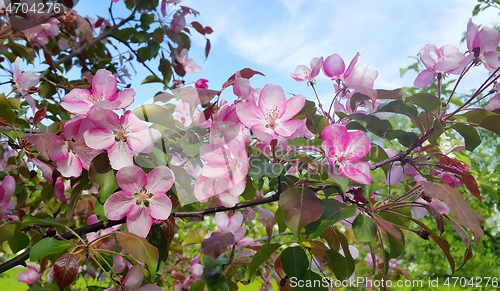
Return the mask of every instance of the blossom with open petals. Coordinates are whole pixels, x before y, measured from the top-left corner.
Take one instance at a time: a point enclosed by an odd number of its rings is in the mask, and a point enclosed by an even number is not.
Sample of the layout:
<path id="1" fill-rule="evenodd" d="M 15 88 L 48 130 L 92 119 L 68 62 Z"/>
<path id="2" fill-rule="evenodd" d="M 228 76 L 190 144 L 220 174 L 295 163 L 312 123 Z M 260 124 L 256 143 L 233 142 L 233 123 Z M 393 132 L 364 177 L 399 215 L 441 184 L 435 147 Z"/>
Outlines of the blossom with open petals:
<path id="1" fill-rule="evenodd" d="M 370 166 L 368 162 L 359 161 L 369 152 L 371 145 L 370 139 L 366 136 L 363 135 L 362 131 L 358 130 L 349 133 L 344 125 L 334 124 L 326 127 L 322 132 L 323 142 L 321 146 L 325 152 L 329 163 L 334 166 L 337 161 L 340 165 L 339 170 L 342 175 L 356 182 L 363 184 L 371 184 Z"/>
<path id="2" fill-rule="evenodd" d="M 279 136 L 286 138 L 293 138 L 294 133 L 305 124 L 305 120 L 298 119 L 290 120 L 301 111 L 305 104 L 306 98 L 301 95 L 296 95 L 288 100 L 286 99 L 284 90 L 279 86 L 271 84 L 267 84 L 261 91 L 257 105 L 250 102 L 242 102 L 236 105 L 236 112 L 239 119 L 246 127 L 250 128 L 255 136 L 264 142 L 268 143 Z"/>
<path id="3" fill-rule="evenodd" d="M 17 57 L 14 63 L 13 78 L 13 89 L 18 92 L 23 96 L 24 96 L 26 100 L 30 106 L 34 113 L 36 110 L 36 105 L 34 100 L 29 93 L 30 89 L 35 86 L 39 83 L 39 78 L 34 71 L 26 71 L 21 73 L 20 68 L 20 59 L 21 58 Z"/>
<path id="4" fill-rule="evenodd" d="M 294 73 L 291 74 L 292 78 L 296 81 L 306 81 L 314 83 L 314 79 L 319 73 L 321 69 L 323 62 L 323 57 L 320 58 L 316 57 L 310 62 L 310 69 L 306 66 L 302 65 L 297 66 Z"/>
<path id="5" fill-rule="evenodd" d="M 494 72 L 500 65 L 500 52 L 495 51 L 497 48 L 500 41 L 500 33 L 497 29 L 491 28 L 483 28 L 479 30 L 478 26 L 472 22 L 472 19 L 470 19 L 467 26 L 466 39 L 467 47 L 470 54 L 467 59 L 467 64 L 472 59 L 475 65 L 482 63 L 490 72 Z"/>
<path id="6" fill-rule="evenodd" d="M 185 71 L 190 74 L 197 73 L 199 73 L 203 70 L 200 66 L 196 65 L 194 60 L 189 58 L 188 57 L 188 50 L 186 49 L 182 49 L 177 59 L 178 62 L 181 63 Z"/>
<path id="7" fill-rule="evenodd" d="M 221 231 L 225 232 L 229 232 L 233 234 L 235 243 L 245 246 L 253 243 L 253 239 L 249 237 L 245 237 L 246 230 L 247 230 L 246 226 L 242 226 L 243 220 L 243 216 L 242 212 L 236 212 L 230 219 L 225 212 L 219 212 L 215 214 L 215 222 L 217 226 Z"/>
<path id="8" fill-rule="evenodd" d="M 104 204 L 104 210 L 107 218 L 113 220 L 119 220 L 126 216 L 127 218 L 127 227 L 129 231 L 142 237 L 146 237 L 153 223 L 153 219 L 166 220 L 170 215 L 172 207 L 172 203 L 169 197 L 165 193 L 170 189 L 174 182 L 174 173 L 167 166 L 159 166 L 155 168 L 147 174 L 138 166 L 132 165 L 119 170 L 116 175 L 116 180 L 122 191 L 116 192 L 109 197 Z"/>
<path id="9" fill-rule="evenodd" d="M 12 199 L 11 199 L 14 193 L 16 185 L 15 179 L 11 176 L 7 175 L 9 176 L 5 176 L 4 180 L 0 183 L 0 220 L 3 216 L 3 214 L 9 214 L 11 213 L 11 209 L 14 209 L 15 205 L 15 204 Z"/>
<path id="10" fill-rule="evenodd" d="M 101 68 L 96 73 L 92 80 L 92 92 L 85 89 L 73 89 L 64 97 L 61 106 L 68 111 L 74 114 L 83 115 L 87 115 L 89 110 L 96 104 L 99 103 L 110 110 L 123 109 L 133 103 L 135 92 L 133 89 L 126 89 L 117 93 L 117 84 L 116 77 L 110 72 Z"/>
<path id="11" fill-rule="evenodd" d="M 438 49 L 434 44 L 428 44 L 419 51 L 420 59 L 426 68 L 424 71 L 420 72 L 414 82 L 415 87 L 421 88 L 431 84 L 435 77 L 439 74 L 443 77 L 447 74 L 460 74 L 462 70 L 461 71 L 462 62 L 465 57 L 456 47 L 450 45 L 446 45 Z"/>
<path id="12" fill-rule="evenodd" d="M 133 165 L 133 156 L 134 152 L 151 153 L 154 148 L 154 141 L 161 137 L 161 134 L 158 130 L 150 128 L 130 111 L 127 111 L 124 116 L 119 117 L 115 112 L 99 107 L 92 109 L 89 113 L 88 118 L 98 127 L 87 130 L 84 134 L 85 142 L 90 148 L 97 149 L 107 149 L 110 162 L 112 168 L 117 170 L 127 166 Z"/>
<path id="13" fill-rule="evenodd" d="M 29 270 L 24 272 L 19 273 L 17 280 L 18 282 L 22 282 L 28 284 L 32 284 L 39 281 L 41 277 L 41 275 L 37 268 L 35 264 L 29 263 L 27 266 Z"/>
<path id="14" fill-rule="evenodd" d="M 104 291 L 116 291 L 120 290 L 127 291 L 163 291 L 162 288 L 154 284 L 148 284 L 141 286 L 144 279 L 143 266 L 138 264 L 130 268 L 127 274 L 120 283 L 121 288 L 115 287 L 109 288 Z"/>

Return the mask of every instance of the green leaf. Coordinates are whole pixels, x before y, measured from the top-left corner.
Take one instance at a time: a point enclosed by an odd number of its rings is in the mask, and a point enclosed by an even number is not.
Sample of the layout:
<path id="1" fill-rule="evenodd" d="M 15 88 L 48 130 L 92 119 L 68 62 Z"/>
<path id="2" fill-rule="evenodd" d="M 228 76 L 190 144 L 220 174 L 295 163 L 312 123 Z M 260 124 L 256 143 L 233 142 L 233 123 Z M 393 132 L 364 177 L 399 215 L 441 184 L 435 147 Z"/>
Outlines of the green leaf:
<path id="1" fill-rule="evenodd" d="M 498 114 L 482 109 L 476 109 L 478 110 L 473 110 L 469 111 L 462 115 L 457 115 L 459 116 L 463 116 L 467 118 L 467 121 L 478 124 L 480 124 L 483 119 L 489 116 L 498 116 Z"/>
<path id="2" fill-rule="evenodd" d="M 191 45 L 191 41 L 189 37 L 189 36 L 184 33 L 181 32 L 180 34 L 181 42 L 183 43 L 182 48 L 182 49 L 186 49 L 189 50 Z"/>
<path id="3" fill-rule="evenodd" d="M 142 82 L 141 84 L 152 83 L 163 83 L 163 81 L 156 76 L 152 75 L 149 75 L 151 76 L 146 77 Z"/>
<path id="4" fill-rule="evenodd" d="M 132 233 L 124 232 L 116 232 L 116 235 L 118 243 L 123 250 L 132 256 L 140 262 L 146 263 L 150 271 L 152 280 L 154 280 L 157 268 L 158 263 L 159 255 L 158 249 L 147 241 L 146 239 Z"/>
<path id="5" fill-rule="evenodd" d="M 308 232 L 308 239 L 313 239 L 321 235 L 325 229 L 333 225 L 341 220 L 354 216 L 357 208 L 356 205 L 348 205 L 337 200 L 333 199 L 324 199 L 322 201 L 324 205 L 324 210 L 321 217 L 318 221 L 312 222 L 305 227 Z"/>
<path id="6" fill-rule="evenodd" d="M 341 244 L 347 264 L 347 276 L 350 277 L 354 272 L 355 268 L 355 264 L 351 254 L 350 251 L 348 242 L 345 236 L 336 229 L 335 228 L 335 233 L 337 236 Z"/>
<path id="7" fill-rule="evenodd" d="M 200 280 L 195 280 L 191 286 L 189 290 L 190 291 L 203 291 L 205 288 L 206 283 L 204 281 Z"/>
<path id="8" fill-rule="evenodd" d="M 438 138 L 444 133 L 444 129 L 439 119 L 435 119 L 437 120 L 434 120 L 433 125 L 434 132 L 430 135 L 428 139 L 431 144 L 435 145 L 439 145 L 437 141 Z"/>
<path id="9" fill-rule="evenodd" d="M 309 266 L 309 261 L 305 252 L 301 247 L 290 247 L 282 251 L 280 256 L 283 269 L 286 274 L 290 277 L 302 278 L 306 273 Z"/>
<path id="10" fill-rule="evenodd" d="M 255 272 L 264 262 L 268 260 L 271 256 L 281 245 L 282 244 L 275 243 L 273 244 L 266 244 L 262 246 L 261 247 L 253 257 L 251 263 L 247 266 L 246 271 L 246 278 L 250 280 Z"/>
<path id="11" fill-rule="evenodd" d="M 373 115 L 371 115 L 369 120 L 366 126 L 366 129 L 380 137 L 383 137 L 385 133 L 389 130 L 392 130 L 393 128 L 391 124 L 388 120 L 384 120 L 377 117 Z"/>
<path id="12" fill-rule="evenodd" d="M 150 59 L 150 52 L 148 48 L 149 47 L 142 47 L 137 50 L 138 61 L 141 62 L 143 62 Z M 144 81 L 143 82 L 144 84 Z"/>
<path id="13" fill-rule="evenodd" d="M 171 112 L 165 108 L 161 106 L 154 104 L 145 104 L 147 105 L 142 105 L 136 108 L 132 111 L 138 118 L 144 121 L 159 124 L 171 129 L 175 129 L 175 122 Z"/>
<path id="14" fill-rule="evenodd" d="M 324 206 L 322 200 L 316 197 L 315 193 L 311 190 L 307 188 L 293 188 L 285 191 L 281 194 L 279 201 L 279 208 L 283 210 L 283 217 L 286 224 L 294 234 L 298 237 L 302 228 L 308 224 L 319 219 L 323 212 Z"/>
<path id="15" fill-rule="evenodd" d="M 148 30 L 150 26 L 154 21 L 154 14 L 141 14 L 140 21 L 141 23 L 140 27 L 145 30 Z"/>
<path id="16" fill-rule="evenodd" d="M 90 165 L 89 170 L 89 177 L 90 181 L 100 185 L 98 192 L 99 194 L 99 201 L 103 204 L 110 195 L 119 187 L 116 181 L 115 174 L 109 163 L 108 157 L 106 153 L 101 153 L 93 159 Z"/>
<path id="17" fill-rule="evenodd" d="M 358 92 L 357 92 L 353 94 L 353 95 L 350 99 L 350 107 L 352 108 L 356 108 L 356 102 L 358 102 L 366 100 L 371 100 L 371 98 L 369 96 L 362 94 Z"/>
<path id="18" fill-rule="evenodd" d="M 499 135 L 500 135 L 500 115 L 496 114 L 494 115 L 487 116 L 483 119 L 482 119 L 479 125 L 480 126 L 493 132 Z"/>
<path id="19" fill-rule="evenodd" d="M 147 236 L 147 240 L 154 246 L 158 249 L 159 253 L 159 259 L 158 264 L 162 261 L 166 261 L 168 258 L 168 242 L 163 231 L 163 230 L 160 225 L 154 224 L 153 224 L 150 231 Z"/>
<path id="20" fill-rule="evenodd" d="M 403 252 L 405 247 L 404 240 L 404 234 L 405 233 L 401 232 L 401 238 L 402 236 L 403 243 L 401 243 L 395 239 L 392 235 L 387 235 L 388 240 L 389 242 L 390 254 L 390 258 L 396 258 Z"/>
<path id="21" fill-rule="evenodd" d="M 222 274 L 222 270 L 216 269 L 209 272 L 207 272 L 206 277 L 207 289 L 210 291 L 225 291 L 229 290 L 229 286 L 226 282 L 226 276 Z"/>
<path id="22" fill-rule="evenodd" d="M 475 128 L 469 125 L 463 124 L 453 124 L 451 127 L 457 131 L 465 140 L 465 146 L 467 150 L 472 151 L 478 146 L 481 144 L 481 139 Z M 498 123 L 497 126 L 495 127 L 498 127 Z"/>
<path id="23" fill-rule="evenodd" d="M 199 229 L 190 230 L 186 235 L 182 244 L 183 247 L 190 244 L 200 243 L 203 242 L 205 236 L 207 232 L 203 229 L 199 228 Z"/>
<path id="24" fill-rule="evenodd" d="M 381 89 L 377 89 L 377 99 L 385 99 L 402 100 L 403 98 L 402 99 L 404 92 L 402 89 L 387 90 Z"/>
<path id="25" fill-rule="evenodd" d="M 12 109 L 8 105 L 4 103 L 0 103 L 0 114 L 1 118 L 5 120 L 10 124 L 12 124 L 14 121 L 16 117 L 15 114 Z"/>
<path id="26" fill-rule="evenodd" d="M 24 233 L 19 231 L 16 231 L 13 237 L 13 238 L 8 241 L 10 247 L 13 253 L 16 253 L 29 246 L 30 241 L 29 237 Z"/>
<path id="27" fill-rule="evenodd" d="M 55 239 L 56 238 L 45 238 L 40 241 L 34 245 L 30 252 L 30 259 L 32 262 L 36 262 L 48 255 L 60 253 L 64 251 L 73 244 L 64 241 Z"/>
<path id="28" fill-rule="evenodd" d="M 4 242 L 5 241 L 10 240 L 15 235 L 16 231 L 16 226 L 13 224 L 4 222 L 0 227 L 0 244 Z"/>
<path id="29" fill-rule="evenodd" d="M 418 138 L 417 134 L 416 134 L 412 132 L 406 132 L 402 130 L 389 130 L 385 135 L 385 137 L 389 140 L 393 140 L 391 139 L 397 138 L 399 143 L 404 146 L 407 147 L 411 147 L 415 142 Z"/>
<path id="30" fill-rule="evenodd" d="M 287 227 L 286 223 L 283 216 L 283 209 L 278 209 L 275 213 L 275 219 L 278 225 L 279 233 L 281 233 L 285 231 Z"/>
<path id="31" fill-rule="evenodd" d="M 263 176 L 267 176 L 271 178 L 276 178 L 281 175 L 284 167 L 281 163 L 271 163 L 266 159 L 260 155 L 251 157 L 249 162 L 250 166 L 248 173 L 253 179 L 259 179 Z"/>
<path id="32" fill-rule="evenodd" d="M 426 93 L 418 93 L 414 95 L 405 99 L 405 102 L 411 102 L 422 108 L 427 112 L 431 112 L 435 110 L 440 106 L 441 106 L 441 101 L 437 97 L 432 94 Z"/>
<path id="33" fill-rule="evenodd" d="M 167 84 L 169 83 L 173 73 L 172 70 L 170 61 L 162 58 L 161 60 L 160 58 L 160 63 L 158 67 L 158 70 L 162 73 L 163 77 L 163 81 L 166 85 Z"/>
<path id="34" fill-rule="evenodd" d="M 182 148 L 186 154 L 190 156 L 194 156 L 199 155 L 199 150 L 200 148 L 204 143 L 189 144 L 189 143 L 182 139 L 175 140 Z"/>
<path id="35" fill-rule="evenodd" d="M 361 160 L 366 162 L 368 161 L 379 162 L 385 160 L 389 158 L 387 154 L 384 150 L 383 148 L 378 145 L 372 143 L 370 150 Z M 391 167 L 391 165 L 389 164 L 385 164 L 385 165 L 381 167 L 385 173 L 386 174 L 388 173 Z"/>
<path id="36" fill-rule="evenodd" d="M 40 83 L 38 95 L 39 94 L 42 98 L 50 97 L 57 93 L 57 91 L 53 85 L 47 82 L 44 81 Z"/>
<path id="37" fill-rule="evenodd" d="M 403 114 L 411 118 L 417 117 L 418 113 L 417 109 L 411 104 L 407 104 L 402 101 L 398 100 L 394 101 L 393 101 L 378 109 L 377 112 L 391 112 L 401 114 Z"/>
<path id="38" fill-rule="evenodd" d="M 360 242 L 370 242 L 376 238 L 377 231 L 377 227 L 374 221 L 370 217 L 360 213 L 353 222 L 352 227 L 356 240 Z"/>
<path id="39" fill-rule="evenodd" d="M 348 278 L 350 276 L 346 273 L 348 273 L 347 262 L 346 258 L 336 251 L 331 249 L 324 251 L 327 253 L 328 257 L 328 265 L 330 269 L 335 275 L 338 280 L 344 280 Z"/>

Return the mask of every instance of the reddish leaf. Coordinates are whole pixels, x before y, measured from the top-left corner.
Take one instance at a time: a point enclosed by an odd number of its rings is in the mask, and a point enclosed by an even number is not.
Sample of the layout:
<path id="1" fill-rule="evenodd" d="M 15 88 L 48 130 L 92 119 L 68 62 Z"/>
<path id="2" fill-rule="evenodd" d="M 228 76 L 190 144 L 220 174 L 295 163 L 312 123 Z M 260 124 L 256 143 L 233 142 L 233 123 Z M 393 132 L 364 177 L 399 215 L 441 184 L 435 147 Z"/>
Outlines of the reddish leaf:
<path id="1" fill-rule="evenodd" d="M 275 261 L 274 265 L 274 269 L 275 269 L 277 275 L 281 278 L 283 278 L 285 275 L 281 262 L 281 258 L 279 255 Z"/>
<path id="2" fill-rule="evenodd" d="M 244 222 L 247 223 L 255 219 L 256 217 L 255 212 L 254 210 L 250 208 L 245 208 L 247 209 L 242 209 L 240 212 L 243 214 Z"/>
<path id="3" fill-rule="evenodd" d="M 101 27 L 102 23 L 103 25 L 104 19 L 105 18 L 100 18 L 96 21 L 94 26 L 97 28 Z"/>
<path id="4" fill-rule="evenodd" d="M 445 202 L 453 214 L 458 223 L 470 229 L 474 235 L 476 245 L 478 244 L 484 233 L 481 226 L 483 219 L 482 215 L 472 209 L 463 198 L 461 193 L 457 190 L 445 184 L 440 184 L 428 182 L 421 182 L 426 194 L 432 198 L 436 198 Z"/>
<path id="5" fill-rule="evenodd" d="M 209 34 L 213 33 L 213 31 L 211 27 L 207 26 L 204 28 L 205 34 Z"/>
<path id="6" fill-rule="evenodd" d="M 434 240 L 439 247 L 440 247 L 447 258 L 449 262 L 450 266 L 452 270 L 452 274 L 454 274 L 455 270 L 455 262 L 450 252 L 450 246 L 448 242 L 448 241 L 437 236 L 436 234 L 432 233 L 431 233 L 429 237 Z"/>
<path id="7" fill-rule="evenodd" d="M 53 71 L 56 71 L 56 68 L 54 64 L 53 60 L 51 56 L 46 50 L 45 48 L 44 51 L 43 49 L 45 59 L 47 63 Z"/>
<path id="8" fill-rule="evenodd" d="M 464 254 L 464 260 L 457 270 L 460 270 L 465 264 L 473 255 L 472 250 L 472 246 L 471 241 L 466 231 L 459 225 L 455 222 L 455 220 L 446 215 L 444 216 L 449 219 L 452 225 L 456 231 L 462 241 L 465 245 L 466 246 L 466 250 Z"/>
<path id="9" fill-rule="evenodd" d="M 192 22 L 191 23 L 192 27 L 196 29 L 197 32 L 203 35 L 205 35 L 205 31 L 202 25 L 199 23 L 195 21 L 194 21 Z"/>
<path id="10" fill-rule="evenodd" d="M 209 238 L 205 239 L 202 243 L 202 252 L 213 260 L 214 260 L 227 250 L 227 246 L 234 244 L 234 236 L 232 233 L 226 232 L 214 231 Z"/>
<path id="11" fill-rule="evenodd" d="M 46 103 L 44 107 L 36 112 L 33 121 L 33 125 L 35 125 L 35 126 L 41 122 L 45 117 L 47 109 L 47 107 L 48 103 Z"/>
<path id="12" fill-rule="evenodd" d="M 164 221 L 161 225 L 162 230 L 163 230 L 165 237 L 166 238 L 168 247 L 166 248 L 169 249 L 170 247 L 170 245 L 173 240 L 175 233 L 176 222 L 174 217 L 171 214 L 168 219 Z"/>
<path id="13" fill-rule="evenodd" d="M 259 217 L 260 220 L 266 229 L 267 236 L 270 238 L 273 232 L 273 227 L 276 223 L 275 216 L 273 212 L 267 209 L 263 208 L 257 208 L 258 213 Z"/>
<path id="14" fill-rule="evenodd" d="M 283 217 L 288 228 L 298 237 L 301 229 L 311 222 L 316 221 L 321 218 L 324 208 L 323 202 L 317 197 L 313 191 L 307 188 L 294 188 L 284 191 L 281 195 L 279 201 L 279 206 L 283 211 Z"/>
<path id="15" fill-rule="evenodd" d="M 482 201 L 480 194 L 480 193 L 476 179 L 469 173 L 471 172 L 465 172 L 461 175 L 460 179 L 471 193 L 473 195 L 481 201 Z"/>
<path id="16" fill-rule="evenodd" d="M 433 216 L 436 221 L 438 229 L 441 233 L 441 235 L 444 231 L 444 221 L 442 216 L 440 212 L 436 209 L 428 205 L 424 205 L 423 207 Z"/>
<path id="17" fill-rule="evenodd" d="M 76 18 L 76 25 L 79 31 L 81 31 L 86 39 L 89 44 L 93 39 L 93 32 L 92 28 L 87 20 L 79 15 L 77 15 Z"/>
<path id="18" fill-rule="evenodd" d="M 206 39 L 205 55 L 206 59 L 208 57 L 211 47 L 211 43 L 209 39 Z"/>
<path id="19" fill-rule="evenodd" d="M 255 74 L 259 74 L 263 76 L 266 76 L 260 72 L 256 71 L 255 71 L 249 68 L 245 68 L 240 71 L 239 72 L 240 76 L 243 78 L 249 79 L 255 75 Z M 233 74 L 223 85 L 221 91 L 230 86 L 233 85 L 236 77 L 236 74 Z"/>
<path id="20" fill-rule="evenodd" d="M 54 264 L 53 268 L 54 274 L 54 279 L 56 283 L 61 291 L 63 290 L 73 282 L 78 274 L 79 264 L 78 260 L 75 255 L 68 253 L 59 258 Z"/>
<path id="21" fill-rule="evenodd" d="M 203 114 L 204 118 L 204 120 L 199 120 L 200 125 L 202 123 L 203 123 L 211 118 L 213 111 L 214 107 L 216 103 L 213 104 L 204 110 Z"/>
<path id="22" fill-rule="evenodd" d="M 390 235 L 394 237 L 399 243 L 403 244 L 403 242 L 401 232 L 396 229 L 393 224 L 387 221 L 376 215 L 373 217 L 375 222 L 379 229 L 387 231 Z"/>

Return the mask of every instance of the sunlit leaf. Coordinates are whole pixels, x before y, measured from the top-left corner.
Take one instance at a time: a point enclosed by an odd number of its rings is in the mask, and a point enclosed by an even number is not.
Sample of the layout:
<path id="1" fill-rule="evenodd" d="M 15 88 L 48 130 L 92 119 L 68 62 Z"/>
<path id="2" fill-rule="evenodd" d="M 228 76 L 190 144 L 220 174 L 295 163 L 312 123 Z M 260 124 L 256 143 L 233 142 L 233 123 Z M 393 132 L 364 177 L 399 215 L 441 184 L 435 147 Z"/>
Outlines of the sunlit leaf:
<path id="1" fill-rule="evenodd" d="M 147 241 L 145 238 L 139 236 L 132 233 L 124 232 L 116 232 L 117 239 L 118 243 L 122 248 L 126 252 L 131 255 L 140 262 L 146 263 L 149 268 L 151 274 L 153 278 L 156 273 L 159 255 L 158 249 Z"/>
<path id="2" fill-rule="evenodd" d="M 353 222 L 352 227 L 355 236 L 357 241 L 362 242 L 371 242 L 376 237 L 377 231 L 377 227 L 374 221 L 368 216 L 360 213 Z"/>
<path id="3" fill-rule="evenodd" d="M 286 224 L 294 234 L 298 237 L 301 229 L 308 224 L 319 219 L 322 215 L 324 206 L 321 200 L 317 198 L 314 192 L 307 188 L 295 188 L 284 191 L 281 195 L 279 201 L 279 206 L 283 211 L 283 217 Z"/>

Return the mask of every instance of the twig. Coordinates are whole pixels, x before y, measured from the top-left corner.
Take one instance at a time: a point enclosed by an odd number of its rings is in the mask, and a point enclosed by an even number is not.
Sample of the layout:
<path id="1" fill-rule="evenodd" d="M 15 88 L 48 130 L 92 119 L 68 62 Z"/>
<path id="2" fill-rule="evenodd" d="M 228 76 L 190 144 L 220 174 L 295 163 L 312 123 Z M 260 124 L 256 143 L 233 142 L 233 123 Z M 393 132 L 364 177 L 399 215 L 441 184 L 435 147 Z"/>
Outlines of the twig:
<path id="1" fill-rule="evenodd" d="M 128 17 L 124 19 L 119 23 L 116 25 L 111 27 L 106 31 L 97 37 L 95 38 L 89 43 L 88 47 L 92 46 L 111 35 L 114 31 L 125 24 L 129 21 L 135 18 L 135 15 L 137 8 L 134 8 L 131 15 Z M 70 54 L 54 62 L 54 63 L 58 65 L 72 59 L 74 57 L 83 53 L 87 48 L 87 46 L 81 46 L 81 47 L 74 51 Z M 40 76 L 41 79 L 46 78 L 49 73 L 51 72 L 51 68 L 47 68 Z"/>

